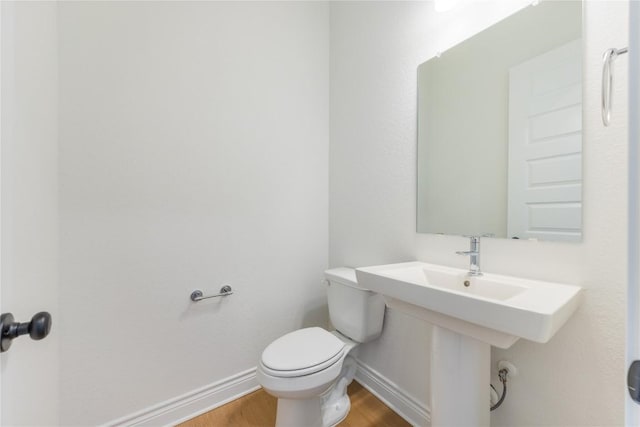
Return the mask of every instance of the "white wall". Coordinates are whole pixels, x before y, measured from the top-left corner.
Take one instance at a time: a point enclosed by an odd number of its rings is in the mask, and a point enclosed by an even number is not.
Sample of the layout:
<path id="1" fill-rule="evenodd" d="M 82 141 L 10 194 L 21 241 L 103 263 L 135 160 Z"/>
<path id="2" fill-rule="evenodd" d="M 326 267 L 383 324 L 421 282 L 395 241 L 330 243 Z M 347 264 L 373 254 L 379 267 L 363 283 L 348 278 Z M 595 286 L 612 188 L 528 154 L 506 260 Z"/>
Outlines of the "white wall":
<path id="1" fill-rule="evenodd" d="M 58 236 L 57 105 L 58 101 L 56 4 L 49 2 L 2 2 L 2 154 L 2 243 L 1 273 L 2 291 L 2 312 L 12 312 L 16 321 L 27 322 L 38 311 L 49 311 L 54 319 L 50 335 L 45 340 L 34 342 L 27 336 L 14 341 L 9 351 L 0 356 L 2 384 L 2 425 L 54 425 L 58 423 L 58 339 L 60 335 L 60 314 L 58 310 L 58 273 L 57 260 Z"/>
<path id="2" fill-rule="evenodd" d="M 414 259 L 415 222 L 416 104 L 416 66 L 427 58 L 426 29 L 422 24 L 430 6 L 427 2 L 334 2 L 331 6 L 331 101 L 330 176 L 330 233 L 329 242 L 330 266 L 363 266 Z M 401 313 L 387 310 L 383 334 L 380 339 L 363 347 L 359 358 L 402 387 L 423 402 L 428 400 L 429 341 L 430 327 L 412 321 Z"/>
<path id="3" fill-rule="evenodd" d="M 262 349 L 275 338 L 300 326 L 326 323 L 326 296 L 321 281 L 328 254 L 328 183 L 329 9 L 327 3 L 305 2 L 64 2 L 59 5 L 60 76 L 61 299 L 65 309 L 63 320 L 61 423 L 89 425 L 103 423 L 255 367 Z M 188 300 L 192 290 L 199 287 L 206 293 L 217 293 L 223 283 L 231 283 L 235 295 L 195 305 Z"/>
<path id="4" fill-rule="evenodd" d="M 542 243 L 487 239 L 483 245 L 483 268 L 488 271 L 577 284 L 587 289 L 581 309 L 550 342 L 544 345 L 521 341 L 506 351 L 494 351 L 492 361 L 508 358 L 521 368 L 519 376 L 511 381 L 507 401 L 492 416 L 492 425 L 623 425 L 626 231 L 626 183 L 625 58 L 618 59 L 616 110 L 613 127 L 603 129 L 599 117 L 600 60 L 604 48 L 627 45 L 627 5 L 623 2 L 588 1 L 585 6 L 584 178 L 584 241 L 580 244 Z M 465 268 L 469 260 L 455 255 L 454 251 L 467 248 L 468 242 L 463 238 L 415 234 L 416 141 L 416 68 L 434 54 L 475 31 L 468 23 L 488 23 L 507 14 L 504 1 L 494 10 L 489 3 L 481 2 L 443 14 L 440 20 L 448 31 L 437 33 L 429 3 L 412 2 L 332 3 L 331 14 L 331 39 L 330 264 L 360 266 L 416 259 Z M 366 347 L 360 358 L 422 402 L 428 402 L 429 326 L 391 311 L 381 340 Z"/>

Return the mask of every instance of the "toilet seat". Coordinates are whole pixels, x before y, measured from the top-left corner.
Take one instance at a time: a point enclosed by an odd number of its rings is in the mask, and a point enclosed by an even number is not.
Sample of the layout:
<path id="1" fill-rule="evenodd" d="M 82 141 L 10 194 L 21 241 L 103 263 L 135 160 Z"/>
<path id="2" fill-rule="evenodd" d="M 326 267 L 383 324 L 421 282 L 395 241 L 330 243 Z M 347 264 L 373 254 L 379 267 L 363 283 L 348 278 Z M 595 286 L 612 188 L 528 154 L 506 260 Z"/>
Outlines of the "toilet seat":
<path id="1" fill-rule="evenodd" d="M 297 330 L 285 335 L 274 341 L 264 350 L 261 360 L 261 367 L 267 374 L 277 377 L 298 377 L 312 374 L 326 369 L 340 360 L 344 355 L 346 344 L 330 332 L 318 327 L 314 327 Z"/>

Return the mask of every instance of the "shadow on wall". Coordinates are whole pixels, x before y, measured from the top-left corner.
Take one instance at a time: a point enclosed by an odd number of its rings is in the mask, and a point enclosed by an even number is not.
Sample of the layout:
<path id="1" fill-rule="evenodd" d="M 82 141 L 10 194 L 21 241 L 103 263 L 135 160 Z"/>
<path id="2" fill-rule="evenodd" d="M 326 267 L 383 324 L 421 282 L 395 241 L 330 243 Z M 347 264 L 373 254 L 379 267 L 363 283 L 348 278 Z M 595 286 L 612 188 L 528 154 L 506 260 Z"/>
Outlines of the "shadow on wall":
<path id="1" fill-rule="evenodd" d="M 330 323 L 329 318 L 328 304 L 327 304 L 326 298 L 319 304 L 309 303 L 305 305 L 302 320 L 301 328 L 317 326 L 330 330 L 334 329 Z"/>

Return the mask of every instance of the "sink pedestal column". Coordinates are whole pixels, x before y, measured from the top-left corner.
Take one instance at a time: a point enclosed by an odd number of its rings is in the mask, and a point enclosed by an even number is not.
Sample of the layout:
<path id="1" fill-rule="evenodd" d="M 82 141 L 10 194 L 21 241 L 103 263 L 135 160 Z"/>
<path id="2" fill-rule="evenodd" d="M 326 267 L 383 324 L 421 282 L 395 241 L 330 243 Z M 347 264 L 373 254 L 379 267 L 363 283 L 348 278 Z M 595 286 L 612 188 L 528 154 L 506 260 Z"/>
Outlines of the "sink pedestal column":
<path id="1" fill-rule="evenodd" d="M 449 427 L 490 426 L 490 344 L 478 340 L 435 325 L 433 329 L 431 352 L 431 427 Z"/>

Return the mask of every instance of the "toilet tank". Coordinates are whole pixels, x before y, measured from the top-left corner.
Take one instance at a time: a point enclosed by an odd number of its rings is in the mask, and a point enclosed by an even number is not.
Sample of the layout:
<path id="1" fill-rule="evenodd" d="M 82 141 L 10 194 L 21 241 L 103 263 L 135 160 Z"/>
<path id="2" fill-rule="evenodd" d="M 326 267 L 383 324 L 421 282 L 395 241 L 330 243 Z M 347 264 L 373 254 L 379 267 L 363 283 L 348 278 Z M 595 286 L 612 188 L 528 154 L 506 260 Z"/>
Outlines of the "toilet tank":
<path id="1" fill-rule="evenodd" d="M 357 342 L 363 343 L 374 339 L 381 335 L 385 310 L 385 305 L 382 295 L 373 292 L 359 287 L 358 288 L 355 269 L 342 267 L 325 271 L 327 286 L 329 312 L 331 321 L 335 328 L 342 334 Z"/>

